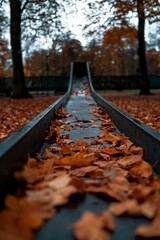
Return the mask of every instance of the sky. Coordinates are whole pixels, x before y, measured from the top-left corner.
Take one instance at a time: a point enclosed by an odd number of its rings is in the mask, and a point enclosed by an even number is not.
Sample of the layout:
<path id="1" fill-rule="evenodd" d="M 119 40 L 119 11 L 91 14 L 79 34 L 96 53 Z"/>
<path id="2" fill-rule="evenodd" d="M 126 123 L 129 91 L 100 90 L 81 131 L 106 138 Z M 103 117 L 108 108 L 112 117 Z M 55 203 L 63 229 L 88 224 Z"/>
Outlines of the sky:
<path id="1" fill-rule="evenodd" d="M 72 32 L 76 39 L 78 39 L 82 44 L 84 47 L 86 44 L 86 39 L 83 35 L 83 27 L 86 21 L 84 14 L 84 5 L 81 4 L 81 2 L 77 2 L 75 7 L 69 8 L 67 9 L 66 7 L 66 11 L 63 15 L 62 21 L 66 29 L 67 29 Z M 44 48 L 48 48 L 52 43 L 52 39 L 50 37 L 48 38 L 45 36 L 40 38 L 39 39 L 39 43 L 35 44 L 38 46 L 39 45 L 43 46 Z M 5 7 L 6 15 L 8 16 L 10 15 L 10 11 L 9 4 L 6 4 Z M 5 32 L 5 35 L 8 40 L 9 38 L 9 30 Z"/>
<path id="2" fill-rule="evenodd" d="M 92 38 L 93 37 L 90 37 L 86 38 L 83 34 L 83 28 L 86 23 L 85 12 L 86 11 L 87 11 L 88 4 L 84 1 L 81 1 L 73 0 L 73 3 L 77 3 L 74 5 L 71 4 L 70 7 L 66 8 L 68 7 L 65 8 L 65 13 L 62 13 L 62 21 L 66 29 L 67 30 L 72 32 L 75 38 L 81 42 L 83 47 L 84 46 L 87 45 Z M 47 49 L 50 48 L 50 47 L 52 43 L 52 39 L 49 37 L 44 36 L 44 37 L 39 38 L 37 43 L 35 44 L 35 48 L 39 47 L 37 46 L 42 46 Z M 146 38 L 148 38 L 148 35 L 151 30 L 154 26 L 151 27 L 150 25 L 146 24 Z M 5 10 L 6 8 L 6 12 L 8 16 L 9 14 L 9 4 L 7 4 Z M 132 19 L 132 23 L 135 24 L 136 27 L 137 23 L 137 19 L 135 18 L 136 19 Z M 6 32 L 6 36 L 9 40 L 9 32 Z M 109 12 L 106 12 L 106 19 L 108 15 L 109 17 Z M 96 29 L 97 31 L 99 30 L 97 29 Z"/>

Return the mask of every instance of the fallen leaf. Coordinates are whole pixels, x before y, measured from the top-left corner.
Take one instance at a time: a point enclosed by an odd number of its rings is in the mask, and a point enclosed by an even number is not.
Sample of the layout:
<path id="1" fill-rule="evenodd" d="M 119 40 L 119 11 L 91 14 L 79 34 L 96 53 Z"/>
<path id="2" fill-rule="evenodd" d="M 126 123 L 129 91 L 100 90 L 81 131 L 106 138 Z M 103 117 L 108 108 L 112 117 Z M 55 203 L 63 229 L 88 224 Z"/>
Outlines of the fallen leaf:
<path id="1" fill-rule="evenodd" d="M 49 182 L 48 186 L 53 189 L 58 189 L 63 188 L 67 186 L 71 180 L 71 178 L 68 174 L 64 174 L 62 175 L 61 175 Z"/>
<path id="2" fill-rule="evenodd" d="M 146 225 L 142 225 L 142 224 L 137 227 L 134 233 L 135 236 L 138 237 L 142 237 L 147 239 L 154 238 L 160 238 L 160 216 L 157 217 L 153 220 L 151 224 Z"/>
<path id="3" fill-rule="evenodd" d="M 112 198 L 118 201 L 124 201 L 126 198 L 122 192 L 117 191 L 114 189 L 110 189 L 107 185 L 101 186 L 97 185 L 96 187 L 96 185 L 92 185 L 90 184 L 86 189 L 86 191 L 94 193 L 100 194 L 100 193 Z"/>
<path id="4" fill-rule="evenodd" d="M 150 219 L 151 219 L 155 216 L 157 208 L 152 204 L 148 202 L 143 202 L 145 203 L 140 204 L 134 199 L 130 199 L 120 203 L 111 203 L 109 206 L 108 211 L 112 213 L 113 215 L 118 216 L 119 216 L 126 213 L 127 214 L 130 216 L 144 216 Z"/>
<path id="5" fill-rule="evenodd" d="M 87 147 L 89 144 L 88 143 L 83 141 L 84 140 L 78 139 L 76 143 L 77 146 Z"/>
<path id="6" fill-rule="evenodd" d="M 77 188 L 75 186 L 69 185 L 67 186 L 66 186 L 63 188 L 57 189 L 56 191 L 52 192 L 52 198 L 51 202 L 54 207 L 60 206 L 65 204 L 68 203 L 69 199 L 69 198 L 71 195 L 76 193 L 79 192 Z"/>
<path id="7" fill-rule="evenodd" d="M 103 230 L 105 223 L 104 219 L 99 217 L 88 211 L 84 212 L 80 219 L 74 224 L 74 233 L 75 237 L 79 240 L 99 240 L 97 239 L 106 240 L 111 240 L 110 234 L 106 231 Z"/>
<path id="8" fill-rule="evenodd" d="M 104 137 L 104 141 L 107 141 L 113 143 L 113 142 L 117 142 L 121 140 L 121 135 L 119 134 L 113 134 L 109 132 L 107 133 L 106 133 Z"/>
<path id="9" fill-rule="evenodd" d="M 142 161 L 136 165 L 131 168 L 129 172 L 129 175 L 133 178 L 141 177 L 143 178 L 147 178 L 147 179 L 151 177 L 152 175 L 152 168 L 150 164 L 143 160 L 144 161 Z"/>
<path id="10" fill-rule="evenodd" d="M 142 162 L 142 156 L 140 155 L 132 155 L 124 157 L 117 161 L 120 166 L 127 169 L 131 168 L 133 165 L 138 164 Z"/>
<path id="11" fill-rule="evenodd" d="M 104 169 L 104 176 L 110 179 L 112 179 L 116 178 L 118 174 L 117 170 L 113 165 L 109 164 L 107 164 Z"/>
<path id="12" fill-rule="evenodd" d="M 101 152 L 104 153 L 111 155 L 116 155 L 122 153 L 114 147 L 110 146 L 108 146 L 103 148 L 102 147 Z"/>
<path id="13" fill-rule="evenodd" d="M 72 153 L 71 148 L 70 150 L 70 146 L 69 148 L 68 146 L 63 144 L 61 147 L 61 151 L 62 155 L 71 155 Z"/>
<path id="14" fill-rule="evenodd" d="M 74 176 L 81 177 L 83 177 L 87 174 L 91 172 L 92 172 L 98 168 L 97 166 L 88 166 L 86 167 L 77 168 L 75 169 L 70 171 L 70 174 Z"/>

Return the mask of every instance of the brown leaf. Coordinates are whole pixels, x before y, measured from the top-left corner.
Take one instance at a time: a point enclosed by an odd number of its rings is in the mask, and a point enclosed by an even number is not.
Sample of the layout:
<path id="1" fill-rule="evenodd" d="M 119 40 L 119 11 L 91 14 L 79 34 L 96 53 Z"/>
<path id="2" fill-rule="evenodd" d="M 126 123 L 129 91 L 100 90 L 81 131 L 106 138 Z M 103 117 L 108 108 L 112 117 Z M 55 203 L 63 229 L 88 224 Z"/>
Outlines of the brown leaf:
<path id="1" fill-rule="evenodd" d="M 109 154 L 110 155 L 114 155 L 122 153 L 114 147 L 110 146 L 108 146 L 101 149 L 102 154 L 103 153 Z"/>
<path id="2" fill-rule="evenodd" d="M 25 239 L 32 239 L 34 238 L 34 234 L 33 230 L 37 230 L 40 226 L 41 227 L 45 220 L 53 216 L 54 212 L 55 212 L 53 208 L 50 203 L 50 199 L 44 199 L 46 200 L 39 198 L 39 199 L 31 197 L 24 197 L 20 198 L 12 196 L 13 195 L 8 195 L 6 199 L 5 200 L 5 204 L 7 208 L 8 209 L 0 213 L 0 239 L 14 239 L 18 240 Z"/>
<path id="3" fill-rule="evenodd" d="M 69 126 L 64 125 L 60 127 L 66 131 L 70 131 L 71 129 L 71 127 Z"/>
<path id="4" fill-rule="evenodd" d="M 51 149 L 47 149 L 49 148 L 45 149 L 44 153 L 43 154 L 43 159 L 53 158 L 57 159 L 57 156 L 51 152 L 53 150 Z"/>
<path id="5" fill-rule="evenodd" d="M 55 131 L 56 129 L 56 140 L 58 141 L 59 140 L 62 133 L 61 128 L 58 126 L 57 125 Z"/>
<path id="6" fill-rule="evenodd" d="M 96 180 L 96 178 L 103 179 L 104 177 L 104 173 L 103 169 L 98 168 L 93 171 L 89 173 L 89 175 L 91 178 L 95 178 Z"/>
<path id="7" fill-rule="evenodd" d="M 118 134 L 113 134 L 109 132 L 105 134 L 107 135 L 104 136 L 104 140 L 110 142 L 116 142 L 121 140 L 122 136 Z"/>
<path id="8" fill-rule="evenodd" d="M 89 166 L 85 167 L 77 168 L 75 169 L 70 171 L 70 174 L 78 177 L 83 177 L 87 174 L 91 172 L 92 172 L 98 168 L 97 166 Z"/>
<path id="9" fill-rule="evenodd" d="M 86 191 L 94 193 L 101 193 L 106 195 L 118 201 L 124 201 L 126 198 L 123 193 L 120 192 L 114 189 L 110 189 L 107 185 L 102 186 L 96 185 L 98 186 L 90 185 L 89 185 L 86 190 Z"/>
<path id="10" fill-rule="evenodd" d="M 132 143 L 128 138 L 124 137 L 121 139 L 121 144 L 119 148 L 117 149 L 123 150 L 128 149 L 126 150 L 131 149 L 129 148 L 133 145 L 133 141 Z"/>
<path id="11" fill-rule="evenodd" d="M 77 153 L 72 156 L 66 156 L 63 158 L 62 158 L 57 162 L 56 163 L 60 165 L 66 165 L 74 167 L 81 167 L 88 166 L 93 162 L 97 160 L 95 157 L 94 153 L 79 152 Z"/>
<path id="12" fill-rule="evenodd" d="M 39 170 L 38 168 L 31 168 L 26 165 L 25 164 L 23 171 L 15 172 L 15 174 L 14 174 L 16 178 L 20 180 L 24 180 L 25 179 L 27 183 L 32 184 L 43 179 L 44 175 L 44 172 Z"/>
<path id="13" fill-rule="evenodd" d="M 157 217 L 153 220 L 151 224 L 145 225 L 139 225 L 136 229 L 134 235 L 138 237 L 142 237 L 147 239 L 152 238 L 160 238 L 160 218 L 159 216 Z"/>
<path id="14" fill-rule="evenodd" d="M 137 165 L 134 166 L 130 169 L 129 174 L 131 177 L 136 178 L 142 177 L 143 178 L 147 178 L 147 179 L 151 177 L 152 173 L 152 168 L 150 164 L 143 160 L 144 161 L 142 161 Z"/>
<path id="15" fill-rule="evenodd" d="M 138 202 L 142 202 L 146 200 L 148 198 L 150 197 L 148 196 L 152 196 L 154 192 L 154 186 L 148 186 L 147 184 L 147 186 L 140 184 L 138 185 L 137 185 L 132 189 L 131 190 L 129 196 L 132 198 L 137 199 Z"/>
<path id="16" fill-rule="evenodd" d="M 130 199 L 120 203 L 111 203 L 108 209 L 113 215 L 118 216 L 122 215 L 122 214 L 126 213 L 131 216 L 144 216 L 150 219 L 151 219 L 155 216 L 156 212 L 156 206 L 148 202 L 147 202 L 140 204 L 139 205 L 137 201 L 133 199 Z"/>
<path id="17" fill-rule="evenodd" d="M 130 152 L 133 154 L 139 155 L 143 155 L 143 149 L 141 147 L 137 147 L 134 145 L 133 144 L 130 148 Z"/>
<path id="18" fill-rule="evenodd" d="M 72 153 L 71 149 L 69 149 L 71 148 L 66 145 L 62 145 L 61 148 L 61 153 L 64 155 L 71 155 Z"/>
<path id="19" fill-rule="evenodd" d="M 115 223 L 113 217 L 109 211 L 103 211 L 103 212 L 98 215 L 98 216 L 101 222 L 102 220 L 103 224 L 103 227 L 109 230 L 110 231 L 114 231 L 115 229 Z"/>
<path id="20" fill-rule="evenodd" d="M 112 179 L 116 178 L 118 174 L 117 169 L 111 164 L 109 164 L 105 166 L 104 171 L 104 176 L 110 179 Z"/>
<path id="21" fill-rule="evenodd" d="M 105 223 L 104 219 L 100 217 L 95 215 L 92 213 L 88 211 L 87 211 L 85 212 L 84 212 L 80 219 L 74 224 L 74 231 L 75 237 L 79 240 L 99 240 L 97 239 L 106 240 L 112 240 L 108 232 L 103 230 Z"/>
<path id="22" fill-rule="evenodd" d="M 53 189 L 58 189 L 63 188 L 67 186 L 71 180 L 71 178 L 68 174 L 65 174 L 61 175 L 54 179 L 49 182 L 48 186 Z"/>
<path id="23" fill-rule="evenodd" d="M 77 188 L 71 185 L 69 185 L 63 188 L 57 189 L 56 191 L 52 192 L 52 200 L 51 202 L 54 207 L 63 205 L 67 203 L 68 203 L 69 199 L 69 197 L 73 194 L 78 192 Z"/>
<path id="24" fill-rule="evenodd" d="M 99 161 L 95 161 L 94 164 L 95 165 L 101 167 L 99 168 L 104 168 L 108 166 L 108 162 L 103 160 L 101 161 L 100 159 Z M 104 155 L 106 155 L 105 153 Z"/>
<path id="25" fill-rule="evenodd" d="M 26 225 L 22 224 L 22 219 L 16 216 L 9 211 L 4 211 L 0 213 L 0 239 L 3 240 L 23 240 L 21 239 L 26 240 L 31 239 L 29 240 L 34 240 L 34 235 L 32 230 Z"/>
<path id="26" fill-rule="evenodd" d="M 127 169 L 131 168 L 132 166 L 141 162 L 142 160 L 142 156 L 140 155 L 132 155 L 124 157 L 117 161 L 120 166 Z"/>
<path id="27" fill-rule="evenodd" d="M 99 138 L 103 138 L 104 137 L 108 134 L 108 130 L 105 129 L 101 131 L 98 135 Z"/>
<path id="28" fill-rule="evenodd" d="M 88 143 L 83 141 L 84 140 L 78 139 L 76 143 L 77 146 L 87 147 L 89 144 Z"/>

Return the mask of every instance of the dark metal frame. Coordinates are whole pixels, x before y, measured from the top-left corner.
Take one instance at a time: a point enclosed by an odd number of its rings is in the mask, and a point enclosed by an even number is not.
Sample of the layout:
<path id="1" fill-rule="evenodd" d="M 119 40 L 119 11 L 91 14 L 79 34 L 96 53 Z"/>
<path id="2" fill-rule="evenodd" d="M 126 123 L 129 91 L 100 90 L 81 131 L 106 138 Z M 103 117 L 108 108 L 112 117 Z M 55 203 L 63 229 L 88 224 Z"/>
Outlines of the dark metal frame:
<path id="1" fill-rule="evenodd" d="M 109 113 L 112 120 L 120 132 L 125 133 L 125 135 L 131 139 L 136 145 L 142 147 L 144 150 L 144 159 L 152 165 L 157 173 L 160 173 L 160 134 L 141 122 L 136 119 L 130 115 L 126 113 L 114 106 L 98 94 L 95 91 L 93 87 L 92 82 L 91 76 L 90 74 L 89 63 L 86 63 L 87 72 L 87 76 L 92 95 L 97 103 L 101 106 Z"/>
<path id="2" fill-rule="evenodd" d="M 65 95 L 64 95 L 54 103 L 45 110 L 38 115 L 26 125 L 14 133 L 9 137 L 0 143 L 0 194 L 4 192 L 7 185 L 12 176 L 13 170 L 18 167 L 23 165 L 27 161 L 28 155 L 33 156 L 41 149 L 46 132 L 50 124 L 53 119 L 55 111 L 62 105 L 65 105 L 69 98 L 72 90 L 73 72 L 73 64 L 72 62 L 70 72 L 70 77 L 68 90 Z"/>
<path id="3" fill-rule="evenodd" d="M 13 171 L 18 165 L 22 165 L 26 162 L 28 155 L 35 155 L 41 148 L 45 137 L 45 133 L 48 128 L 56 110 L 62 105 L 65 105 L 69 98 L 72 91 L 72 86 L 74 71 L 74 67 L 79 63 L 72 63 L 71 65 L 69 86 L 66 94 L 58 100 L 32 120 L 25 126 L 5 140 L 0 144 L 0 194 L 4 192 L 11 175 L 12 175 Z M 90 87 L 92 95 L 96 102 L 104 108 L 109 113 L 112 120 L 119 131 L 123 133 L 133 141 L 137 145 L 144 149 L 144 159 L 154 166 L 154 170 L 158 173 L 160 173 L 160 134 L 131 116 L 118 109 L 96 93 L 93 87 L 90 73 L 89 64 L 85 63 L 86 71 L 83 70 L 83 74 L 86 74 Z M 81 62 L 81 66 L 85 67 Z M 79 74 L 78 72 L 75 74 Z"/>

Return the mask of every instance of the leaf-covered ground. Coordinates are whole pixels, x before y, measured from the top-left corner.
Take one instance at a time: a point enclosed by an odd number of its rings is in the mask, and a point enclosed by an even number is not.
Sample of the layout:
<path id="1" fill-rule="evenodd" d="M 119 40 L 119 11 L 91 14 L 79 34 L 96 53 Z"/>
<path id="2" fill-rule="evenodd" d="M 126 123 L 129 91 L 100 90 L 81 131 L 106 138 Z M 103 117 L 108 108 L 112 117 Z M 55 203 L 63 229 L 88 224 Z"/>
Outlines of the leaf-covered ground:
<path id="1" fill-rule="evenodd" d="M 136 94 L 132 94 L 120 92 L 118 93 L 110 93 L 102 94 L 103 97 L 109 101 L 114 105 L 118 107 L 144 123 L 153 128 L 157 131 L 160 132 L 160 93 L 155 94 L 148 96 L 143 96 Z"/>
<path id="2" fill-rule="evenodd" d="M 0 100 L 0 141 L 1 141 L 7 137 L 12 133 L 26 124 L 43 110 L 53 103 L 58 97 L 58 96 L 54 97 L 38 97 L 31 99 L 23 99 L 19 100 L 8 98 L 1 97 Z"/>
<path id="3" fill-rule="evenodd" d="M 55 101 L 59 97 L 57 96 L 55 97 L 38 97 L 31 99 L 25 99 L 19 100 L 7 98 L 0 98 L 0 142 L 7 137 L 12 133 L 23 126 L 43 110 Z M 160 94 L 154 94 L 150 96 L 141 96 L 137 94 L 121 93 L 110 93 L 102 94 L 102 96 L 116 106 L 125 111 L 154 129 L 160 133 Z"/>

